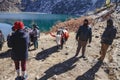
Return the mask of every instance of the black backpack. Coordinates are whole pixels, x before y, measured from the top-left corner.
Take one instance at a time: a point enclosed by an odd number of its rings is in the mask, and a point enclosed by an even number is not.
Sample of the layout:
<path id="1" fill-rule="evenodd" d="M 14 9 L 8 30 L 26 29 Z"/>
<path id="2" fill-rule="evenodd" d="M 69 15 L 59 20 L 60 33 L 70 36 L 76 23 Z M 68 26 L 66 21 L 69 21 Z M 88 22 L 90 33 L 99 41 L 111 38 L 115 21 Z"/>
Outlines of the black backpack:
<path id="1" fill-rule="evenodd" d="M 7 46 L 10 48 L 12 48 L 12 44 L 11 39 L 12 36 L 9 35 L 9 38 L 7 40 Z"/>

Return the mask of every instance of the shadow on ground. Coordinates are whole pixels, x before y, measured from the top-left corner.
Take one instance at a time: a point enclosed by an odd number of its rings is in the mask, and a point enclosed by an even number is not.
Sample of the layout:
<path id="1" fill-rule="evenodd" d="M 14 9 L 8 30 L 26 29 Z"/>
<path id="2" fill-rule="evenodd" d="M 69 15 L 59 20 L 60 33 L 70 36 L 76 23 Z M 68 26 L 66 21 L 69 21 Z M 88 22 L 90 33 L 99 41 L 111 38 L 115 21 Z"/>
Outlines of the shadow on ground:
<path id="1" fill-rule="evenodd" d="M 11 57 L 11 49 L 8 50 L 4 52 L 0 53 L 0 59 L 4 58 L 8 58 Z"/>
<path id="2" fill-rule="evenodd" d="M 76 65 L 73 65 L 73 64 L 80 59 L 73 57 L 67 60 L 62 63 L 57 64 L 53 66 L 43 73 L 45 73 L 45 75 L 38 80 L 48 80 L 49 78 L 54 76 L 55 75 L 59 75 L 73 69 L 73 67 L 74 69 Z"/>
<path id="3" fill-rule="evenodd" d="M 82 75 L 77 77 L 76 80 L 94 80 L 95 78 L 95 73 L 98 71 L 102 64 L 102 61 L 98 61 L 94 66 Z"/>
<path id="4" fill-rule="evenodd" d="M 53 47 L 47 49 L 40 52 L 36 55 L 36 60 L 47 59 L 45 58 L 49 57 L 49 55 L 51 55 L 53 53 L 58 52 L 58 50 L 57 46 L 53 46 Z"/>

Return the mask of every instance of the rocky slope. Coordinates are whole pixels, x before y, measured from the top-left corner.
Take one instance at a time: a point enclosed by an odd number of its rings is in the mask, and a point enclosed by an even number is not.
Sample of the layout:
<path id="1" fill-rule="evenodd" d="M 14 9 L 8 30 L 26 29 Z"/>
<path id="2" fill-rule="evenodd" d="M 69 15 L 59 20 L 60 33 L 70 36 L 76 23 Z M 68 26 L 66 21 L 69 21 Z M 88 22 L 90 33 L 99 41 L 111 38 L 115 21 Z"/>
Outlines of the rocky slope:
<path id="1" fill-rule="evenodd" d="M 29 12 L 37 12 L 46 13 L 61 14 L 77 15 L 82 15 L 82 14 L 87 12 L 88 11 L 93 10 L 104 5 L 105 0 L 88 0 L 90 1 L 86 0 L 4 0 L 0 2 L 1 6 L 0 4 L 0 11 L 12 11 L 10 12 L 17 11 L 17 13 L 20 9 L 20 11 Z"/>
<path id="2" fill-rule="evenodd" d="M 49 35 L 43 34 L 41 34 L 41 37 L 39 41 L 39 49 L 34 51 L 29 51 L 29 57 L 27 65 L 28 76 L 28 80 L 120 80 L 120 37 L 120 14 L 115 13 L 111 15 L 113 16 L 114 24 L 117 28 L 117 32 L 118 31 L 116 39 L 114 41 L 113 45 L 111 45 L 108 51 L 105 59 L 103 64 L 101 66 L 101 62 L 98 62 L 97 59 L 99 55 L 100 47 L 100 38 L 101 34 L 105 28 L 106 24 L 106 21 L 96 23 L 93 27 L 92 25 L 93 35 L 93 39 L 91 44 L 88 44 L 86 54 L 87 60 L 85 60 L 81 58 L 75 58 L 73 57 L 75 54 L 77 46 L 77 43 L 75 39 L 75 32 L 70 32 L 70 37 L 66 43 L 63 50 L 57 50 L 55 46 L 56 46 L 55 39 Z M 16 76 L 13 62 L 10 57 L 10 51 L 5 44 L 3 49 L 4 50 L 0 52 L 0 80 L 14 80 L 14 79 Z M 80 52 L 79 57 L 81 54 Z M 32 46 L 31 49 L 33 48 Z"/>
<path id="3" fill-rule="evenodd" d="M 101 8 L 100 7 L 105 5 L 105 0 L 0 0 L 0 11 L 18 12 L 20 11 L 27 12 L 36 12 L 45 13 L 60 14 L 75 15 L 82 15 L 88 12 L 89 11 L 93 11 L 97 8 Z M 117 0 L 110 0 L 114 2 L 115 1 Z M 119 0 L 116 1 L 120 2 Z"/>
<path id="4" fill-rule="evenodd" d="M 0 0 L 0 11 L 4 11 L 5 13 L 5 11 L 10 12 L 17 12 L 21 11 L 17 6 L 18 3 L 19 5 L 20 1 L 21 0 Z"/>

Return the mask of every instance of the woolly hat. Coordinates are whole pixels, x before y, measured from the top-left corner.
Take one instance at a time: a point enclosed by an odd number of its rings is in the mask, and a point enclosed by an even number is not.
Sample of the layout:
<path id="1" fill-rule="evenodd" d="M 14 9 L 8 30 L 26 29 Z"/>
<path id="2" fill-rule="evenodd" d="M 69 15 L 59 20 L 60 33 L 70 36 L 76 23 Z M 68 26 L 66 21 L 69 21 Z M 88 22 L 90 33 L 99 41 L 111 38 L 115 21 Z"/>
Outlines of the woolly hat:
<path id="1" fill-rule="evenodd" d="M 108 24 L 112 26 L 113 24 L 113 20 L 112 19 L 108 19 L 107 22 Z"/>
<path id="2" fill-rule="evenodd" d="M 24 29 L 24 25 L 23 22 L 20 21 L 16 21 L 14 24 L 14 29 L 16 30 L 20 29 Z"/>
<path id="3" fill-rule="evenodd" d="M 84 19 L 84 23 L 85 22 L 89 23 L 88 19 Z"/>

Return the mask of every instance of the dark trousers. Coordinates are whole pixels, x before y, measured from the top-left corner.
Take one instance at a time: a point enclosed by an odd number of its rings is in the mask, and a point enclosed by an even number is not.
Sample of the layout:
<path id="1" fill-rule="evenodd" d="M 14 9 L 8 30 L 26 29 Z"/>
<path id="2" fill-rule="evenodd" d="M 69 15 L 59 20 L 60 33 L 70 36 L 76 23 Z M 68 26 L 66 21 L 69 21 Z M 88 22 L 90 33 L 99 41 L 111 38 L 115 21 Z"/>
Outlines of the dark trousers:
<path id="1" fill-rule="evenodd" d="M 63 46 L 65 42 L 65 39 L 63 37 L 61 40 L 61 49 L 63 49 Z"/>
<path id="2" fill-rule="evenodd" d="M 15 65 L 15 69 L 18 70 L 20 69 L 20 65 L 22 70 L 22 71 L 26 71 L 26 60 L 21 60 L 23 61 L 14 61 Z"/>

